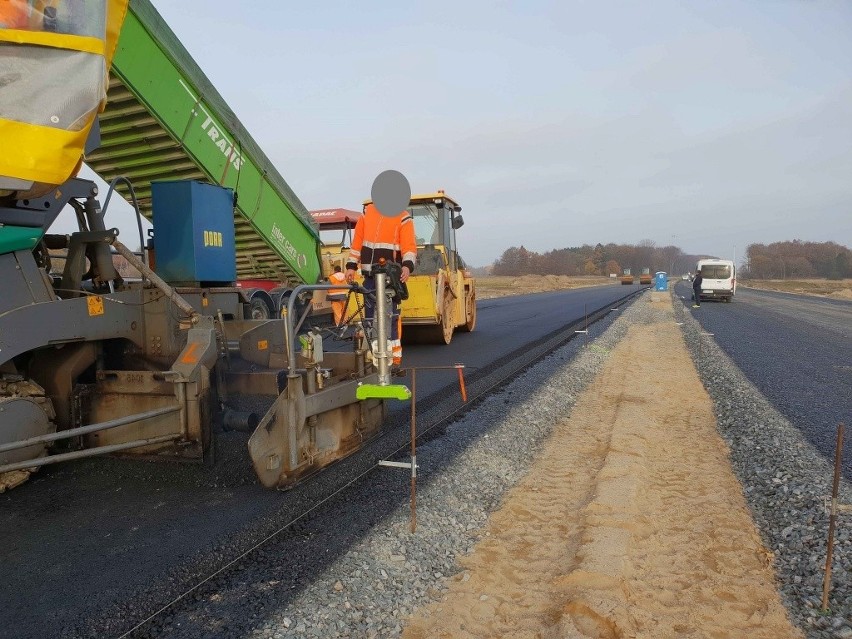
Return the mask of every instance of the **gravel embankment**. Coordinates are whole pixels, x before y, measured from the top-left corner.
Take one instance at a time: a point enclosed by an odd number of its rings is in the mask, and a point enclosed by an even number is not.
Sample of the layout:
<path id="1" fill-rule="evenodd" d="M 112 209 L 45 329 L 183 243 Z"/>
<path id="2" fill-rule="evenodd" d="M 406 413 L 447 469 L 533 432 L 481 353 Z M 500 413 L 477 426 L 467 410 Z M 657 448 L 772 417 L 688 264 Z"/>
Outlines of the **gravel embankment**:
<path id="1" fill-rule="evenodd" d="M 804 433 L 805 437 L 827 458 L 833 458 L 838 423 L 852 421 L 852 303 L 781 293 L 746 290 L 738 292 L 732 304 L 709 302 L 693 314 L 706 331 L 714 334 L 714 340 L 745 375 L 785 418 Z M 846 478 L 852 482 L 852 441 L 846 437 L 844 472 Z M 690 289 L 683 283 L 678 286 L 677 294 L 686 296 Z"/>
<path id="2" fill-rule="evenodd" d="M 443 578 L 458 571 L 455 558 L 472 550 L 490 513 L 499 506 L 503 494 L 525 474 L 555 422 L 569 414 L 577 396 L 599 371 L 607 355 L 631 324 L 649 322 L 654 313 L 641 298 L 614 321 L 605 320 L 589 328 L 593 340 L 586 349 L 581 336 L 488 398 L 448 428 L 442 436 L 418 447 L 418 530 L 410 535 L 408 504 L 399 505 L 389 517 L 379 518 L 318 574 L 299 584 L 279 606 L 261 603 L 291 576 L 276 574 L 273 561 L 261 572 L 234 570 L 227 580 L 240 586 L 230 591 L 211 590 L 195 593 L 193 605 L 165 621 L 140 630 L 137 636 L 232 636 L 274 638 L 349 637 L 399 637 L 406 614 L 441 596 Z M 716 408 L 720 431 L 730 446 L 732 461 L 767 546 L 774 552 L 782 594 L 794 620 L 811 637 L 852 637 L 849 570 L 852 559 L 852 539 L 843 525 L 838 527 L 831 615 L 818 614 L 827 525 L 821 498 L 830 491 L 831 467 L 772 407 L 708 338 L 702 337 L 699 325 L 676 304 L 686 338 Z M 384 469 L 369 477 L 377 501 L 390 483 L 407 485 L 407 470 Z M 356 489 L 353 500 L 345 500 L 337 513 L 337 527 L 363 515 L 371 507 L 360 499 L 365 491 Z M 257 550 L 267 556 L 296 551 L 292 535 Z M 244 610 L 239 621 L 222 614 L 228 601 Z M 850 503 L 852 491 L 844 484 L 841 502 Z"/>
<path id="3" fill-rule="evenodd" d="M 820 612 L 829 520 L 822 498 L 831 494 L 833 465 L 806 440 L 800 431 L 780 414 L 705 332 L 688 310 L 675 300 L 675 315 L 683 323 L 683 332 L 703 382 L 714 403 L 719 431 L 731 450 L 731 460 L 767 548 L 773 552 L 780 591 L 793 620 L 811 638 L 852 638 L 852 553 L 851 514 L 838 516 L 835 538 L 832 587 L 828 615 Z M 847 481 L 842 481 L 839 503 L 852 504 L 852 489 Z"/>

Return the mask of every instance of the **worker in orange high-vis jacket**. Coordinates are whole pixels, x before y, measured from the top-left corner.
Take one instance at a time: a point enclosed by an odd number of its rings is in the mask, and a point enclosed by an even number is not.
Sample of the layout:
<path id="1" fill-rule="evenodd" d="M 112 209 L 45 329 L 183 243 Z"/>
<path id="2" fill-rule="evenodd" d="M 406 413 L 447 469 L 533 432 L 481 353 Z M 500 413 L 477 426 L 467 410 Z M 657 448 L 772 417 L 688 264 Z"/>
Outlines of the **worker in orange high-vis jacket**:
<path id="1" fill-rule="evenodd" d="M 364 288 L 371 292 L 375 290 L 375 280 L 371 273 L 373 264 L 377 264 L 381 258 L 402 264 L 400 280 L 405 284 L 415 266 L 417 251 L 413 220 L 408 211 L 402 211 L 396 217 L 383 216 L 372 203 L 366 206 L 363 216 L 356 222 L 346 274 L 347 281 L 352 283 L 359 263 L 364 277 Z M 402 331 L 399 302 L 393 301 L 392 308 L 390 342 L 394 366 L 399 367 L 401 363 L 402 353 L 401 339 Z M 375 309 L 375 300 L 368 296 L 365 302 L 367 319 L 372 320 Z"/>
<path id="2" fill-rule="evenodd" d="M 340 284 L 343 288 L 328 289 L 327 298 L 331 303 L 334 319 L 335 326 L 340 326 L 342 322 L 346 306 L 349 289 L 346 285 L 346 277 L 339 265 L 335 265 L 333 271 L 328 279 L 331 284 Z"/>
<path id="3" fill-rule="evenodd" d="M 29 23 L 29 6 L 27 0 L 0 0 L 0 28 L 13 29 L 28 29 Z"/>

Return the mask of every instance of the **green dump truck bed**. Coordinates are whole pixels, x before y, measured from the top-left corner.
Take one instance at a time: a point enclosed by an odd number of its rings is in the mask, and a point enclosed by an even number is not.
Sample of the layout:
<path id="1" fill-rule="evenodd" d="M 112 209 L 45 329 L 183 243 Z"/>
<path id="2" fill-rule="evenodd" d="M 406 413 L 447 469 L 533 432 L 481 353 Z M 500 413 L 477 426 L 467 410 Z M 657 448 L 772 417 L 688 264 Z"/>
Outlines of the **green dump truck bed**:
<path id="1" fill-rule="evenodd" d="M 108 183 L 118 176 L 126 176 L 133 184 L 143 215 L 151 217 L 151 181 L 189 179 L 208 181 L 234 189 L 237 199 L 234 215 L 238 275 L 239 279 L 270 278 L 295 284 L 316 282 L 320 278 L 319 234 L 306 209 L 148 0 L 130 0 L 128 15 L 123 26 L 111 72 L 107 108 L 100 118 L 101 147 L 85 158 L 87 164 Z M 129 191 L 122 185 L 116 189 L 129 200 Z"/>

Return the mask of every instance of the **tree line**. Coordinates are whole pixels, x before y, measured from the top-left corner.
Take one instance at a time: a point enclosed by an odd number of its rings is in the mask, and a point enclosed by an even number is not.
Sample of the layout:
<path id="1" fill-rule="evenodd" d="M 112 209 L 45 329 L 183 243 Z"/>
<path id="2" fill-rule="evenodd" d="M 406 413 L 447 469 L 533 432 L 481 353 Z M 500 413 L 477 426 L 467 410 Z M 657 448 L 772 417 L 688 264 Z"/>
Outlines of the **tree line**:
<path id="1" fill-rule="evenodd" d="M 805 242 L 797 240 L 767 244 L 752 244 L 747 247 L 744 275 L 756 279 L 828 278 L 833 279 L 852 278 L 852 250 L 834 242 Z"/>
<path id="2" fill-rule="evenodd" d="M 543 253 L 528 250 L 524 246 L 507 248 L 487 271 L 491 274 L 512 276 L 529 275 L 619 275 L 628 267 L 635 276 L 647 267 L 651 273 L 662 271 L 676 275 L 693 271 L 697 260 L 714 256 L 686 254 L 677 246 L 657 246 L 652 240 L 643 240 L 636 245 L 608 243 L 556 249 Z M 767 244 L 752 244 L 747 247 L 745 258 L 740 269 L 741 276 L 759 279 L 822 278 L 835 279 L 852 278 L 852 250 L 834 242 L 806 242 L 794 240 Z"/>
<path id="3" fill-rule="evenodd" d="M 699 256 L 685 254 L 678 246 L 657 246 L 652 240 L 643 240 L 636 245 L 608 244 L 586 245 L 552 250 L 541 254 L 527 249 L 523 246 L 509 248 L 493 263 L 491 274 L 515 276 L 531 274 L 574 275 L 619 275 L 628 267 L 634 275 L 640 274 L 646 267 L 650 272 L 685 273 L 693 269 Z"/>

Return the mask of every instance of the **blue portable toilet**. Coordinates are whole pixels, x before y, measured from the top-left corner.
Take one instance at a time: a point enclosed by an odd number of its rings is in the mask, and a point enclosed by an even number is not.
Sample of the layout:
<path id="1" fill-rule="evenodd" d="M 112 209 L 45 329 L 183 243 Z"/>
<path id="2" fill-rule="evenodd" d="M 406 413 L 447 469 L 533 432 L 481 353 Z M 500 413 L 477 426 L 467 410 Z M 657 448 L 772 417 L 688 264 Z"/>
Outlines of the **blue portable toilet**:
<path id="1" fill-rule="evenodd" d="M 655 278 L 654 291 L 666 291 L 668 284 L 668 278 L 666 272 L 655 272 Z"/>

